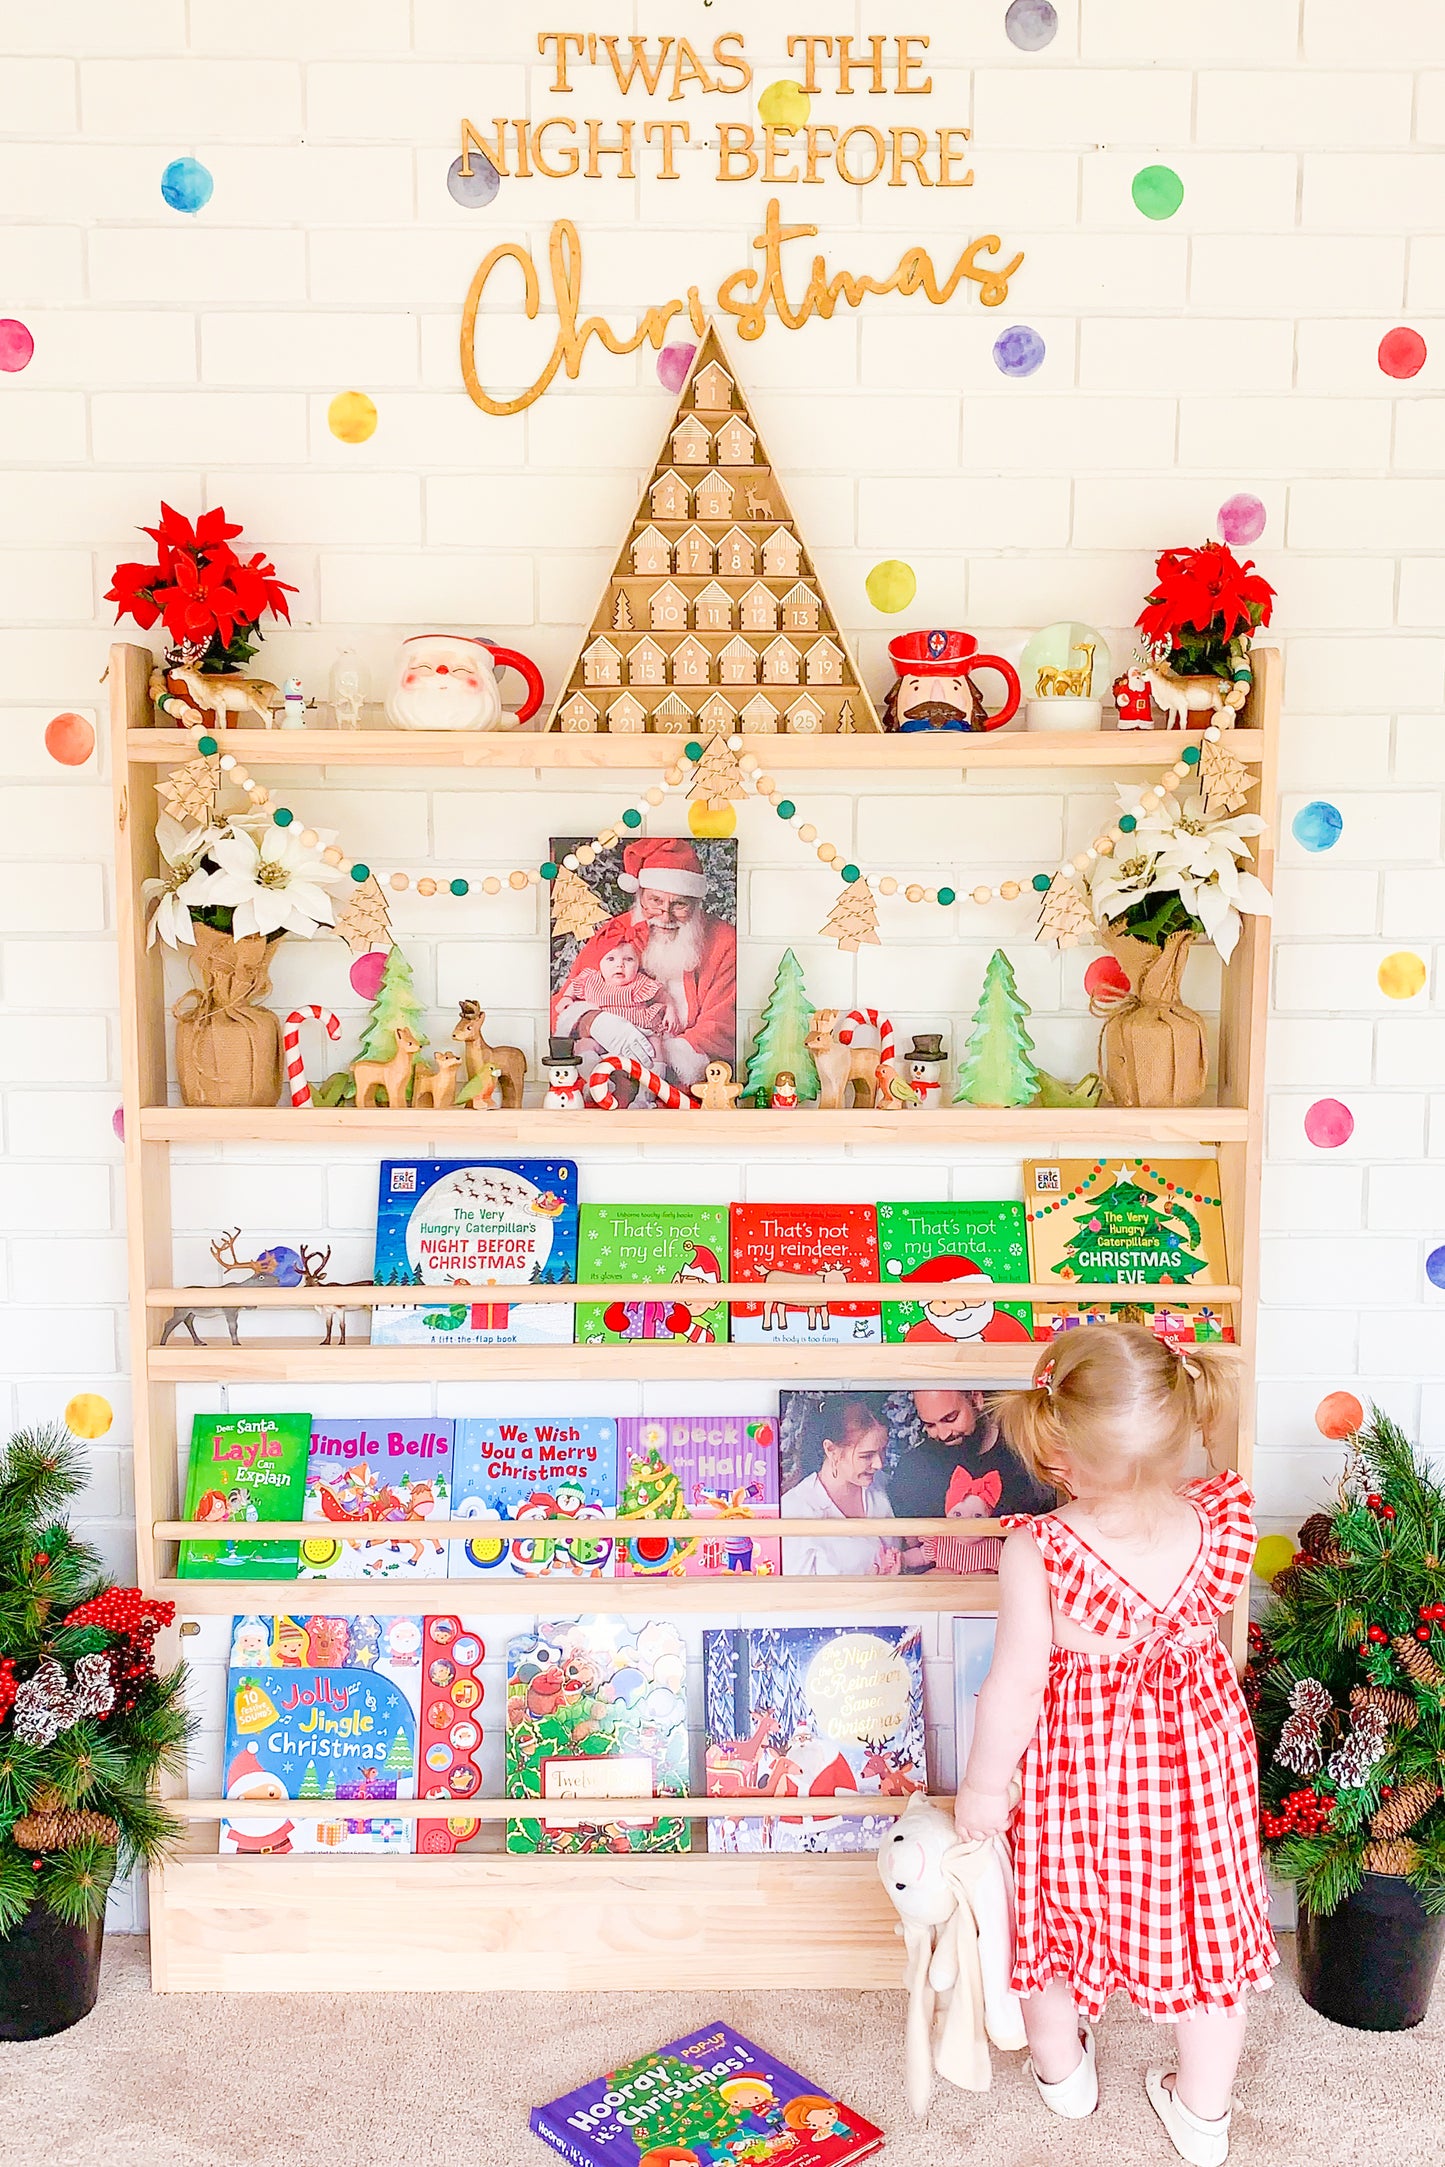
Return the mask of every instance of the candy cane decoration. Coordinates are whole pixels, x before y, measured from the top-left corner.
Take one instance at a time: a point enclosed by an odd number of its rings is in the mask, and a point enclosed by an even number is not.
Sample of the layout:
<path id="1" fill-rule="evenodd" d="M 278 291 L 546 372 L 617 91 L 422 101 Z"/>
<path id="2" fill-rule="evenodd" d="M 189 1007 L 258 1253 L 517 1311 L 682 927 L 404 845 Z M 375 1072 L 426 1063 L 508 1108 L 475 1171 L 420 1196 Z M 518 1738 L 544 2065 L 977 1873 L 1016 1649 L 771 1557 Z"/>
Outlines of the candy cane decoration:
<path id="1" fill-rule="evenodd" d="M 892 1060 L 895 1054 L 895 1041 L 894 1026 L 890 1018 L 873 1009 L 848 1011 L 836 1033 L 837 1042 L 845 1047 L 852 1044 L 856 1027 L 870 1026 L 877 1034 L 879 1042 L 879 1065 Z"/>
<path id="2" fill-rule="evenodd" d="M 586 1091 L 593 1104 L 605 1110 L 615 1109 L 618 1102 L 611 1088 L 611 1077 L 621 1074 L 653 1094 L 665 1110 L 693 1110 L 694 1102 L 690 1095 L 666 1080 L 634 1058 L 608 1054 L 591 1071 L 586 1081 Z"/>
<path id="3" fill-rule="evenodd" d="M 308 1019 L 323 1023 L 329 1040 L 337 1041 L 342 1033 L 338 1016 L 316 1004 L 308 1004 L 291 1012 L 285 1020 L 283 1043 L 286 1075 L 293 1109 L 312 1104 L 311 1093 L 300 1048 L 300 1027 Z"/>

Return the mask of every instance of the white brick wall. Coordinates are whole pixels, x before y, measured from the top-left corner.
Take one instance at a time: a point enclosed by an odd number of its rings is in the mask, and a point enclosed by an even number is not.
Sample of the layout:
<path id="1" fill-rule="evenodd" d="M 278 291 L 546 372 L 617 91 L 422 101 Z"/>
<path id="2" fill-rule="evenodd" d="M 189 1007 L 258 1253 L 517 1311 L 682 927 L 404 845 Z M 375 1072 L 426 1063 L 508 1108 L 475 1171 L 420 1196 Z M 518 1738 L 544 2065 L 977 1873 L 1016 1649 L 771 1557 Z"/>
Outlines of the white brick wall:
<path id="1" fill-rule="evenodd" d="M 1431 0 L 1176 0 L 1061 0 L 1055 44 L 1025 56 L 1003 34 L 1003 5 L 919 0 L 949 117 L 974 124 L 972 196 L 817 190 L 821 241 L 837 265 L 890 263 L 907 238 L 996 228 L 1028 257 L 1002 313 L 888 302 L 735 350 L 769 442 L 874 684 L 897 623 L 870 610 L 862 582 L 877 557 L 903 555 L 919 574 L 914 622 L 959 622 L 1012 654 L 1035 624 L 1076 614 L 1103 625 L 1120 657 L 1157 547 L 1209 533 L 1222 497 L 1252 488 L 1270 514 L 1258 557 L 1277 587 L 1287 695 L 1268 1166 L 1259 1479 L 1264 1512 L 1288 1525 L 1326 1488 L 1339 1459 L 1312 1423 L 1321 1391 L 1347 1385 L 1445 1447 L 1441 1297 L 1424 1280 L 1425 1251 L 1445 1239 L 1441 844 L 1445 679 L 1445 186 L 1445 13 Z M 669 407 L 648 360 L 590 354 L 582 379 L 507 422 L 482 417 L 460 393 L 455 328 L 467 276 L 486 248 L 570 215 L 584 232 L 587 304 L 615 317 L 742 261 L 764 192 L 712 186 L 704 157 L 679 182 L 512 184 L 487 212 L 453 205 L 443 183 L 458 116 L 557 108 L 524 21 L 499 26 L 471 1 L 70 0 L 61 8 L 0 2 L 0 310 L 31 325 L 34 362 L 0 381 L 0 1007 L 0 1360 L 0 1416 L 41 1420 L 83 1386 L 111 1399 L 117 1422 L 93 1447 L 87 1523 L 123 1567 L 130 1497 L 123 1313 L 109 811 L 103 760 L 67 773 L 42 748 L 50 713 L 95 704 L 109 626 L 99 596 L 159 501 L 226 505 L 299 587 L 293 627 L 266 640 L 267 667 L 322 692 L 337 647 L 360 647 L 381 685 L 398 634 L 431 624 L 474 626 L 536 655 L 555 684 L 610 559 Z M 790 938 L 816 998 L 888 1000 L 900 1027 L 947 1022 L 956 1047 L 992 943 L 1010 946 L 1048 1065 L 1077 1073 L 1091 1055 L 1078 966 L 1029 948 L 1027 907 L 884 919 L 887 947 L 853 962 L 816 938 L 833 886 L 761 812 L 744 812 L 743 990 L 755 1009 Z M 1104 794 L 1079 778 L 1004 779 L 947 802 L 888 779 L 809 800 L 821 828 L 865 854 L 954 865 L 976 852 L 989 879 L 1082 833 Z M 545 803 L 515 778 L 469 777 L 438 793 L 402 775 L 391 789 L 328 776 L 309 802 L 359 850 L 485 871 L 616 804 L 616 787 L 583 783 Z M 332 1239 L 352 1270 L 366 1269 L 373 1159 L 353 1152 L 329 1166 L 220 1150 L 177 1161 L 178 1269 L 199 1273 L 215 1226 Z M 398 915 L 433 1020 L 473 987 L 527 1044 L 540 1030 L 536 899 Z M 805 1145 L 798 1164 L 710 1165 L 698 1194 L 998 1194 L 1014 1167 L 920 1153 L 878 1171 Z M 485 328 L 491 381 L 525 383 L 552 339 L 499 293 Z M 320 997 L 356 1015 L 340 950 L 291 948 L 277 960 L 277 1002 Z M 596 1195 L 674 1194 L 678 1160 L 615 1153 L 594 1168 Z M 211 167 L 216 196 L 195 220 L 162 204 L 160 170 L 187 151 Z M 1132 173 L 1162 159 L 1185 177 L 1181 214 L 1153 226 L 1130 203 Z M 1019 320 L 1039 328 L 1049 356 L 1033 379 L 1010 384 L 990 359 L 996 331 Z M 339 445 L 326 428 L 329 398 L 354 386 L 376 397 L 381 425 L 366 446 Z M 1338 847 L 1312 858 L 1289 838 L 1288 815 L 1323 794 L 1345 814 Z M 745 0 L 733 11 L 766 80 L 785 73 L 776 9 Z M 1396 383 L 1375 365 L 1381 334 L 1413 322 L 1432 348 L 1419 377 Z M 1304 1114 L 1323 1095 L 1350 1103 L 1355 1135 L 1333 1154 L 1306 1141 Z M 1431 975 L 1411 1003 L 1386 1000 L 1374 972 L 1399 947 L 1420 953 Z M 859 10 L 798 6 L 796 27 L 867 26 Z M 615 28 L 617 7 L 589 0 L 569 20 Z M 645 6 L 638 27 L 677 31 L 673 10 Z M 576 110 L 618 109 L 603 85 Z"/>

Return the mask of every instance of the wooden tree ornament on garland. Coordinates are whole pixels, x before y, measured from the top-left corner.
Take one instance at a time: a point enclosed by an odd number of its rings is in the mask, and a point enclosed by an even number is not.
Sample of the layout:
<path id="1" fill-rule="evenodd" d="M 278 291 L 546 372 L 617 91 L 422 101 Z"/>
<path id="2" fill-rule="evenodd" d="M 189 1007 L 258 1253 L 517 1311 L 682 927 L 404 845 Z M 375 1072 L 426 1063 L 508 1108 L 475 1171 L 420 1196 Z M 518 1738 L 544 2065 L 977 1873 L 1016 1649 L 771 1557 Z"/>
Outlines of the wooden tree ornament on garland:
<path id="1" fill-rule="evenodd" d="M 862 945 L 880 945 L 875 898 L 868 878 L 861 876 L 844 887 L 820 932 L 834 937 L 840 950 L 854 953 Z"/>
<path id="2" fill-rule="evenodd" d="M 725 737 L 714 735 L 709 738 L 698 763 L 690 793 L 712 808 L 720 808 L 730 801 L 744 799 L 751 794 L 737 757 Z"/>
<path id="3" fill-rule="evenodd" d="M 1042 900 L 1035 941 L 1042 943 L 1054 942 L 1061 950 L 1092 940 L 1094 919 L 1089 901 L 1076 881 L 1060 872 L 1055 874 Z"/>
<path id="4" fill-rule="evenodd" d="M 1229 748 L 1229 736 L 1227 732 L 1215 740 L 1205 742 L 1197 771 L 1200 788 L 1207 810 L 1211 813 L 1231 813 L 1244 807 L 1248 800 L 1251 784 L 1248 770 Z"/>
<path id="5" fill-rule="evenodd" d="M 386 899 L 375 877 L 371 876 L 357 887 L 352 897 L 336 920 L 335 930 L 355 956 L 391 947 L 390 918 Z"/>
<path id="6" fill-rule="evenodd" d="M 554 935 L 570 935 L 584 942 L 598 926 L 606 922 L 609 914 L 598 898 L 576 872 L 563 865 L 558 872 L 553 895 L 551 930 Z"/>

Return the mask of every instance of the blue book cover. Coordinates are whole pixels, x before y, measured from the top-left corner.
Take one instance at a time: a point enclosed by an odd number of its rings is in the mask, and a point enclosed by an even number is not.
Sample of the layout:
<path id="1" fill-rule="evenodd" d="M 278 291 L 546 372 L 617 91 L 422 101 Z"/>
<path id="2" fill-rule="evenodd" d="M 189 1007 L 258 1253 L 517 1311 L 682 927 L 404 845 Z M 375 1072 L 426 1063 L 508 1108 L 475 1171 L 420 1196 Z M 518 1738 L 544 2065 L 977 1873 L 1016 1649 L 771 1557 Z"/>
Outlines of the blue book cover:
<path id="1" fill-rule="evenodd" d="M 362 1417 L 321 1417 L 313 1421 L 302 1518 L 318 1523 L 317 1533 L 299 1543 L 299 1577 L 306 1579 L 439 1579 L 447 1576 L 447 1543 L 425 1539 L 425 1521 L 450 1517 L 455 1424 L 448 1420 L 425 1416 L 372 1421 Z"/>
<path id="2" fill-rule="evenodd" d="M 571 1303 L 529 1304 L 508 1299 L 504 1290 L 518 1285 L 575 1281 L 577 1266 L 577 1168 L 573 1161 L 407 1161 L 381 1162 L 374 1271 L 376 1284 L 444 1288 L 451 1284 L 495 1284 L 499 1298 L 447 1301 L 443 1293 L 416 1307 L 380 1307 L 373 1311 L 372 1343 L 390 1345 L 475 1345 L 572 1344 L 573 1310 Z"/>
<path id="3" fill-rule="evenodd" d="M 451 1572 L 457 1576 L 593 1579 L 612 1576 L 615 1543 L 609 1538 L 567 1535 L 569 1522 L 581 1528 L 589 1518 L 615 1511 L 617 1495 L 617 1425 L 611 1418 L 565 1417 L 463 1418 L 457 1421 L 453 1517 L 479 1520 L 477 1536 L 451 1542 Z M 509 1540 L 505 1530 L 539 1520 L 551 1522 L 533 1537 Z"/>

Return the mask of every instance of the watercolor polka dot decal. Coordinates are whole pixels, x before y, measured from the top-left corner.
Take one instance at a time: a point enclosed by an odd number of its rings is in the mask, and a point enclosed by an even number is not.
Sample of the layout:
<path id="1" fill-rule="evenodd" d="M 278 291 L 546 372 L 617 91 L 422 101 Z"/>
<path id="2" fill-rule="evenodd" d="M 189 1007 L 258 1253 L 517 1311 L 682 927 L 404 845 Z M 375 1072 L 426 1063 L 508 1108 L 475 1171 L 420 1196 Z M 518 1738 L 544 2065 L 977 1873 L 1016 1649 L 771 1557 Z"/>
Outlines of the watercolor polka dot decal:
<path id="1" fill-rule="evenodd" d="M 34 339 L 28 327 L 17 318 L 0 318 L 0 372 L 17 373 L 27 367 L 34 354 Z"/>
<path id="2" fill-rule="evenodd" d="M 658 356 L 656 372 L 661 385 L 672 394 L 680 393 L 697 351 L 695 344 L 673 343 L 662 348 Z"/>
<path id="3" fill-rule="evenodd" d="M 1045 341 L 1031 326 L 1015 325 L 1002 332 L 995 341 L 992 350 L 994 362 L 1002 374 L 1014 378 L 1023 378 L 1034 374 L 1045 359 L 1046 349 Z"/>
<path id="4" fill-rule="evenodd" d="M 1390 999 L 1401 1000 L 1412 998 L 1421 991 L 1426 982 L 1426 966 L 1419 956 L 1411 952 L 1396 952 L 1383 959 L 1377 970 L 1377 981 L 1381 991 Z"/>
<path id="5" fill-rule="evenodd" d="M 1322 1435 L 1334 1441 L 1341 1441 L 1356 1433 L 1363 1426 L 1364 1412 L 1360 1400 L 1352 1393 L 1337 1391 L 1323 1397 L 1315 1410 L 1315 1425 Z"/>
<path id="6" fill-rule="evenodd" d="M 1306 1112 L 1303 1125 L 1307 1139 L 1318 1148 L 1327 1149 L 1339 1148 L 1350 1139 L 1354 1130 L 1354 1117 L 1349 1108 L 1337 1099 L 1328 1098 L 1315 1101 Z"/>
<path id="7" fill-rule="evenodd" d="M 1131 185 L 1131 195 L 1136 208 L 1147 218 L 1158 221 L 1168 219 L 1177 213 L 1184 199 L 1184 184 L 1176 171 L 1165 165 L 1154 165 L 1142 169 L 1135 175 Z"/>
<path id="8" fill-rule="evenodd" d="M 1124 996 L 1130 991 L 1130 983 L 1127 974 L 1115 957 L 1107 955 L 1094 959 L 1084 973 L 1084 989 L 1091 998 L 1103 995 Z"/>
<path id="9" fill-rule="evenodd" d="M 44 731 L 44 741 L 47 752 L 59 765 L 80 766 L 90 758 L 95 746 L 95 729 L 89 718 L 72 711 L 65 711 L 52 718 Z"/>
<path id="10" fill-rule="evenodd" d="M 378 418 L 375 402 L 366 394 L 355 390 L 338 393 L 331 401 L 328 410 L 328 425 L 332 434 L 342 442 L 356 444 L 367 441 L 376 431 Z"/>
<path id="11" fill-rule="evenodd" d="M 1423 367 L 1428 353 L 1426 342 L 1419 332 L 1410 327 L 1400 326 L 1388 331 L 1380 341 L 1377 354 L 1378 364 L 1382 372 L 1393 379 L 1409 379 L 1418 374 Z"/>
<path id="12" fill-rule="evenodd" d="M 712 804 L 699 799 L 689 801 L 687 813 L 689 830 L 697 838 L 725 838 L 734 835 L 737 825 L 736 813 L 730 803 Z"/>
<path id="13" fill-rule="evenodd" d="M 500 189 L 500 176 L 497 170 L 482 153 L 473 148 L 467 161 L 460 155 L 450 165 L 447 176 L 448 192 L 457 203 L 468 208 L 483 208 L 494 200 Z M 469 174 L 463 168 L 468 161 L 471 168 Z"/>
<path id="14" fill-rule="evenodd" d="M 350 967 L 349 976 L 351 986 L 358 996 L 369 1001 L 374 999 L 380 987 L 387 961 L 387 952 L 378 950 L 364 953 L 357 957 Z"/>
<path id="15" fill-rule="evenodd" d="M 758 99 L 758 113 L 766 125 L 779 129 L 793 129 L 806 125 L 811 109 L 811 100 L 800 84 L 791 80 L 779 80 L 767 86 Z"/>
<path id="16" fill-rule="evenodd" d="M 1292 835 L 1302 848 L 1313 854 L 1330 850 L 1338 841 L 1343 829 L 1343 818 L 1336 805 L 1324 800 L 1315 800 L 1307 804 L 1296 813 L 1291 824 Z"/>
<path id="17" fill-rule="evenodd" d="M 1431 1285 L 1440 1290 L 1445 1290 L 1445 1244 L 1432 1250 L 1426 1259 L 1426 1275 Z"/>
<path id="18" fill-rule="evenodd" d="M 1221 539 L 1233 548 L 1257 541 L 1266 526 L 1266 509 L 1259 497 L 1247 492 L 1240 492 L 1230 497 L 1218 508 L 1217 525 Z"/>
<path id="19" fill-rule="evenodd" d="M 117 1105 L 113 1111 L 112 1118 L 112 1128 L 117 1140 L 123 1143 L 125 1138 L 125 1118 L 123 1105 Z"/>
<path id="20" fill-rule="evenodd" d="M 871 568 L 865 583 L 868 598 L 874 607 L 882 613 L 895 614 L 910 606 L 916 595 L 917 581 L 912 567 L 900 560 L 885 560 Z"/>
<path id="21" fill-rule="evenodd" d="M 114 1415 L 111 1405 L 102 1395 L 91 1393 L 81 1393 L 72 1397 L 64 1409 L 64 1421 L 73 1436 L 85 1439 L 96 1438 L 106 1433 L 112 1426 Z"/>
<path id="22" fill-rule="evenodd" d="M 1282 1534 L 1270 1534 L 1261 1538 L 1256 1546 L 1252 1566 L 1255 1576 L 1266 1583 L 1272 1582 L 1275 1576 L 1291 1564 L 1295 1553 L 1294 1539 Z"/>
<path id="23" fill-rule="evenodd" d="M 1057 11 L 1051 0 L 1012 0 L 1005 13 L 1004 26 L 1009 40 L 1018 49 L 1031 52 L 1041 50 L 1051 43 L 1057 33 L 1058 23 Z"/>
<path id="24" fill-rule="evenodd" d="M 208 168 L 194 157 L 183 156 L 169 162 L 161 175 L 160 188 L 164 200 L 171 209 L 187 214 L 195 214 L 208 204 L 214 192 L 214 179 Z"/>

